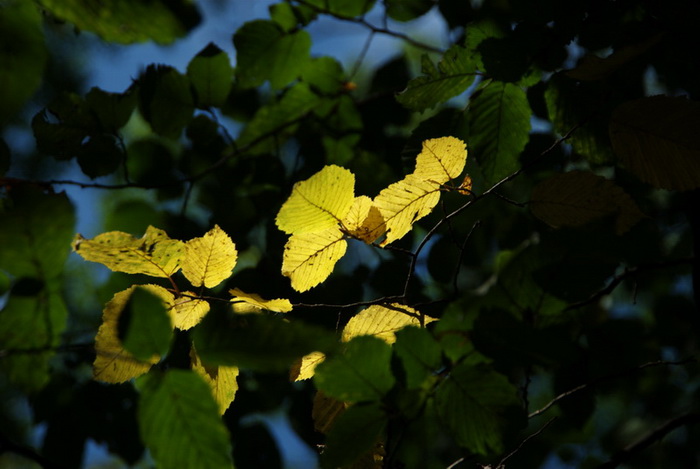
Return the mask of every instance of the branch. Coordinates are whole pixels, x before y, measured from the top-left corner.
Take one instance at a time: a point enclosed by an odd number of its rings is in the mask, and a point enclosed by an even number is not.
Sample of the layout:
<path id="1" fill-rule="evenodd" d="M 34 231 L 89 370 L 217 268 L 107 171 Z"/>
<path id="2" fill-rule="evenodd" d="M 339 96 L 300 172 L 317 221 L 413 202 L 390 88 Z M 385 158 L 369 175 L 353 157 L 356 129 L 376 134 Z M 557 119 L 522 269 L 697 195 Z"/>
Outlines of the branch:
<path id="1" fill-rule="evenodd" d="M 527 437 L 512 451 L 500 460 L 496 468 L 505 468 L 505 462 L 519 451 L 520 451 L 525 444 L 542 433 L 542 432 L 559 417 L 555 416 L 550 419 L 539 429 L 535 432 L 531 434 Z"/>

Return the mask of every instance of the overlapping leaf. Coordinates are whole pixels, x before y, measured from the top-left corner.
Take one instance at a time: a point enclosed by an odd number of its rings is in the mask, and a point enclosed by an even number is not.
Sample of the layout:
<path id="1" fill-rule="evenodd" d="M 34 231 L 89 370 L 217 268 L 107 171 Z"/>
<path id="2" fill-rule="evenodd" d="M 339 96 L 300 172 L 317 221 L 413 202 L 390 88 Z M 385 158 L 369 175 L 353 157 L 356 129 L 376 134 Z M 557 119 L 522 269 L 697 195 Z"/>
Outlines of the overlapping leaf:
<path id="1" fill-rule="evenodd" d="M 425 140 L 422 145 L 422 150 L 417 157 L 416 162 L 416 167 L 413 174 L 426 180 L 440 184 L 444 184 L 460 175 L 464 169 L 467 157 L 466 144 L 460 139 L 453 137 L 443 137 L 434 139 Z"/>
<path id="2" fill-rule="evenodd" d="M 237 379 L 239 372 L 238 367 L 228 366 L 218 366 L 210 367 L 205 365 L 198 356 L 194 348 L 190 351 L 191 363 L 192 369 L 205 380 L 210 387 L 212 391 L 213 396 L 217 403 L 219 408 L 219 413 L 223 415 L 235 398 L 238 387 Z"/>
<path id="3" fill-rule="evenodd" d="M 201 322 L 210 309 L 209 303 L 205 300 L 197 298 L 195 293 L 187 291 L 182 293 L 180 297 L 174 300 L 173 306 L 169 311 L 173 326 L 181 330 L 186 330 L 190 329 Z"/>
<path id="4" fill-rule="evenodd" d="M 331 274 L 336 263 L 345 254 L 347 247 L 347 243 L 343 238 L 343 232 L 337 227 L 332 227 L 322 231 L 297 234 L 291 236 L 285 246 L 282 268 L 282 274 L 290 278 L 292 287 L 299 292 L 304 292 L 324 281 Z"/>
<path id="5" fill-rule="evenodd" d="M 369 244 L 373 242 L 385 232 L 384 221 L 381 214 L 378 209 L 373 203 L 372 199 L 366 196 L 357 196 L 347 215 L 342 221 L 343 228 L 349 236 L 363 241 Z"/>
<path id="6" fill-rule="evenodd" d="M 292 310 L 292 305 L 288 299 L 280 299 L 266 300 L 260 297 L 259 295 L 246 293 L 236 287 L 228 292 L 233 296 L 232 301 L 234 309 L 237 313 L 252 313 L 259 312 L 263 310 L 286 313 Z"/>
<path id="7" fill-rule="evenodd" d="M 230 237 L 216 224 L 212 229 L 202 237 L 191 239 L 185 243 L 185 255 L 181 262 L 182 273 L 194 286 L 198 287 L 203 285 L 208 288 L 213 288 L 230 276 L 237 260 L 237 251 Z"/>
<path id="8" fill-rule="evenodd" d="M 393 344 L 396 340 L 396 332 L 407 326 L 422 326 L 435 320 L 436 319 L 424 316 L 421 325 L 421 314 L 416 310 L 408 306 L 395 303 L 387 306 L 379 305 L 373 305 L 365 309 L 350 319 L 343 330 L 342 337 L 342 341 L 348 341 L 355 337 L 363 335 L 371 335 L 381 339 L 389 344 Z"/>

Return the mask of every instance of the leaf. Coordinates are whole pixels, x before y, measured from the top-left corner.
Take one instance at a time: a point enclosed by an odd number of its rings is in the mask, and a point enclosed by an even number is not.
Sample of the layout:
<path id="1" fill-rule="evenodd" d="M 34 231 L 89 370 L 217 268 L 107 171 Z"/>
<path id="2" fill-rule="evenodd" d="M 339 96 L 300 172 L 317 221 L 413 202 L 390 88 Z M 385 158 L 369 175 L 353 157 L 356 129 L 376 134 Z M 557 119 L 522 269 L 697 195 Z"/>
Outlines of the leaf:
<path id="1" fill-rule="evenodd" d="M 205 300 L 196 298 L 197 294 L 187 291 L 182 293 L 180 297 L 174 300 L 173 306 L 169 311 L 173 326 L 178 329 L 183 330 L 188 330 L 200 323 L 203 318 L 210 311 L 210 304 Z"/>
<path id="2" fill-rule="evenodd" d="M 153 356 L 163 357 L 167 352 L 173 337 L 171 320 L 167 312 L 173 301 L 172 295 L 160 287 L 144 288 L 137 286 L 130 295 L 127 306 L 129 314 L 125 315 L 123 310 L 118 323 L 121 323 L 128 315 L 128 322 L 122 344 L 125 350 L 141 361 L 149 361 Z M 123 325 L 118 324 L 121 330 Z"/>
<path id="3" fill-rule="evenodd" d="M 396 332 L 396 341 L 393 347 L 395 353 L 401 361 L 406 377 L 406 388 L 411 389 L 420 388 L 426 380 L 435 375 L 442 368 L 442 349 L 438 343 L 426 329 L 412 326 L 402 328 L 402 329 Z"/>
<path id="4" fill-rule="evenodd" d="M 531 209 L 534 215 L 546 223 L 556 228 L 564 226 L 576 227 L 584 225 L 594 220 L 613 215 L 615 219 L 615 230 L 618 235 L 623 234 L 638 222 L 643 219 L 644 215 L 639 209 L 631 197 L 613 182 L 589 172 L 577 171 L 573 171 L 555 175 L 538 184 L 533 190 L 530 203 Z"/>
<path id="5" fill-rule="evenodd" d="M 412 229 L 413 223 L 431 213 L 440 198 L 440 184 L 432 183 L 412 174 L 407 176 L 402 180 L 393 184 L 382 190 L 374 200 L 374 204 L 378 209 L 383 219 L 383 226 L 373 227 L 371 234 L 374 235 L 384 228 L 386 229 L 386 238 L 381 242 L 382 247 L 396 240 L 400 239 Z"/>
<path id="6" fill-rule="evenodd" d="M 138 409 L 139 434 L 159 467 L 166 468 L 210 468 L 215 469 L 232 467 L 230 436 L 219 415 L 219 409 L 206 382 L 193 371 L 173 369 L 164 373 L 156 372 L 150 373 L 137 381 L 136 386 L 141 394 Z"/>
<path id="7" fill-rule="evenodd" d="M 470 145 L 480 164 L 484 175 L 487 181 L 492 184 L 515 172 L 520 167 L 519 156 L 529 139 L 531 111 L 524 91 L 516 85 L 510 83 L 492 82 L 472 97 L 469 109 L 470 135 Z"/>
<path id="8" fill-rule="evenodd" d="M 387 418 L 381 404 L 377 402 L 354 404 L 343 412 L 334 423 L 327 436 L 325 446 L 320 458 L 321 466 L 325 468 L 347 467 L 365 453 L 373 448 L 382 434 L 387 423 Z"/>
<path id="9" fill-rule="evenodd" d="M 385 231 L 384 220 L 379 210 L 374 204 L 371 198 L 364 196 L 359 196 L 354 199 L 353 204 L 347 214 L 341 223 L 343 231 L 349 236 L 363 241 L 369 245 L 386 232 Z"/>
<path id="10" fill-rule="evenodd" d="M 146 120 L 151 126 L 153 131 L 167 138 L 176 139 L 181 135 L 183 129 L 190 123 L 195 109 L 191 89 L 191 84 L 189 78 L 170 66 L 158 65 L 149 65 L 138 79 L 140 94 L 139 109 Z"/>
<path id="11" fill-rule="evenodd" d="M 232 87 L 233 81 L 233 69 L 227 54 L 214 44 L 210 43 L 191 60 L 187 67 L 187 75 L 195 91 L 197 104 L 199 108 L 218 107 L 223 105 Z"/>
<path id="12" fill-rule="evenodd" d="M 507 426 L 514 427 L 525 420 L 517 395 L 517 391 L 505 377 L 493 371 L 462 364 L 455 367 L 437 389 L 435 398 L 438 414 L 450 430 L 458 444 L 477 454 L 499 453 L 503 451 L 503 433 Z M 518 410 L 511 421 L 507 421 L 509 408 Z"/>
<path id="13" fill-rule="evenodd" d="M 422 326 L 436 320 L 433 318 L 423 316 L 414 309 L 405 305 L 394 303 L 388 306 L 378 305 L 372 305 L 351 318 L 343 329 L 342 338 L 343 341 L 350 341 L 352 338 L 364 335 L 370 335 L 383 340 L 388 344 L 393 344 L 396 340 L 396 332 L 407 326 Z M 421 316 L 423 319 L 423 324 L 421 324 Z"/>
<path id="14" fill-rule="evenodd" d="M 237 377 L 239 373 L 239 368 L 230 366 L 221 366 L 209 367 L 202 363 L 194 348 L 192 348 L 190 352 L 192 369 L 205 380 L 210 387 L 213 395 L 218 405 L 220 414 L 223 415 L 235 398 L 236 393 L 238 389 Z"/>
<path id="15" fill-rule="evenodd" d="M 296 183 L 292 189 L 292 193 L 282 206 L 276 218 L 276 224 L 278 228 L 288 234 L 297 234 L 322 231 L 336 226 L 347 214 L 354 200 L 354 191 L 355 177 L 349 170 L 330 164 L 306 180 Z"/>
<path id="16" fill-rule="evenodd" d="M 273 89 L 278 89 L 283 87 L 300 76 L 308 63 L 311 44 L 311 39 L 308 33 L 304 30 L 288 33 L 282 30 L 276 22 L 264 20 L 256 20 L 244 24 L 235 34 L 233 38 L 234 45 L 237 52 L 237 65 L 236 72 L 238 80 L 241 86 L 246 88 L 260 86 L 268 79 Z"/>
<path id="17" fill-rule="evenodd" d="M 130 89 L 123 93 L 115 93 L 107 92 L 94 86 L 85 97 L 85 101 L 90 110 L 96 115 L 99 122 L 103 129 L 109 132 L 114 132 L 126 125 L 132 114 L 137 104 L 137 95 Z"/>
<path id="18" fill-rule="evenodd" d="M 416 160 L 416 167 L 413 174 L 426 180 L 440 184 L 443 184 L 459 176 L 462 172 L 466 163 L 467 154 L 466 145 L 463 141 L 454 137 L 443 137 L 423 141 L 422 148 Z"/>
<path id="19" fill-rule="evenodd" d="M 288 299 L 280 299 L 266 300 L 255 294 L 248 294 L 237 288 L 228 291 L 234 297 L 231 301 L 234 305 L 234 311 L 241 313 L 247 313 L 260 312 L 261 310 L 265 310 L 282 313 L 290 312 L 292 309 L 292 305 Z"/>
<path id="20" fill-rule="evenodd" d="M 292 367 L 290 371 L 290 379 L 293 381 L 300 381 L 312 378 L 315 372 L 316 367 L 325 360 L 325 354 L 320 352 L 313 352 L 306 355 L 296 362 Z"/>
<path id="21" fill-rule="evenodd" d="M 314 429 L 319 432 L 326 434 L 330 431 L 336 419 L 345 411 L 349 404 L 347 404 L 327 396 L 318 390 L 313 398 L 312 418 L 314 422 Z"/>
<path id="22" fill-rule="evenodd" d="M 331 57 L 324 56 L 324 57 L 313 58 L 302 74 L 302 79 L 310 85 L 313 89 L 325 94 L 339 93 L 346 80 L 342 65 L 335 59 Z"/>
<path id="23" fill-rule="evenodd" d="M 282 268 L 282 274 L 290 279 L 292 288 L 299 292 L 304 292 L 326 280 L 333 270 L 336 263 L 346 253 L 347 243 L 343 238 L 343 234 L 337 226 L 322 231 L 292 235 L 285 245 Z"/>
<path id="24" fill-rule="evenodd" d="M 142 288 L 161 298 L 164 303 L 169 306 L 173 301 L 173 296 L 165 289 L 156 285 L 141 285 L 131 287 L 123 291 L 116 293 L 113 297 L 105 306 L 102 317 L 102 323 L 98 330 L 95 340 L 95 347 L 96 357 L 93 363 L 93 376 L 95 380 L 111 383 L 120 383 L 141 375 L 147 372 L 153 364 L 158 363 L 160 355 L 153 355 L 150 359 L 142 361 L 137 359 L 125 349 L 119 338 L 119 320 L 133 293 L 136 288 Z"/>
<path id="25" fill-rule="evenodd" d="M 194 287 L 204 286 L 208 288 L 213 288 L 226 279 L 230 277 L 237 260 L 237 251 L 230 237 L 216 224 L 212 229 L 203 236 L 189 240 L 185 244 L 185 254 L 181 262 L 182 272 Z"/>
<path id="26" fill-rule="evenodd" d="M 304 4 L 314 7 L 321 13 L 336 15 L 343 17 L 353 17 L 361 15 L 371 10 L 375 3 L 375 0 L 363 0 L 359 1 L 355 0 L 306 0 Z"/>
<path id="27" fill-rule="evenodd" d="M 343 354 L 329 357 L 322 363 L 317 366 L 314 376 L 314 382 L 318 390 L 329 396 L 342 401 L 353 402 L 380 400 L 393 386 L 395 381 L 391 371 L 391 347 L 384 341 L 371 336 L 359 336 L 349 341 Z"/>
<path id="28" fill-rule="evenodd" d="M 700 188 L 700 147 L 698 143 L 696 130 L 700 122 L 700 103 L 680 97 L 655 96 L 626 102 L 615 109 L 610 119 L 609 132 L 614 150 L 622 165 L 641 180 L 658 188 L 683 191 Z"/>
<path id="29" fill-rule="evenodd" d="M 475 61 L 469 51 L 458 45 L 454 45 L 444 53 L 443 57 L 436 67 L 428 57 L 424 56 L 422 62 L 422 70 L 423 76 L 413 79 L 409 82 L 407 88 L 396 97 L 397 101 L 409 109 L 421 111 L 432 107 L 464 92 L 472 83 L 476 75 Z"/>
<path id="30" fill-rule="evenodd" d="M 385 0 L 386 12 L 393 19 L 399 21 L 409 21 L 419 17 L 427 13 L 435 4 L 435 2 L 431 0 Z"/>
<path id="31" fill-rule="evenodd" d="M 83 237 L 79 234 L 75 236 L 72 244 L 73 250 L 86 260 L 101 263 L 113 271 L 135 274 L 141 274 L 166 278 L 171 276 L 180 269 L 180 264 L 185 252 L 185 244 L 181 241 L 170 239 L 164 231 L 150 226 L 142 238 L 138 239 L 127 233 L 116 231 L 100 234 L 91 240 Z"/>

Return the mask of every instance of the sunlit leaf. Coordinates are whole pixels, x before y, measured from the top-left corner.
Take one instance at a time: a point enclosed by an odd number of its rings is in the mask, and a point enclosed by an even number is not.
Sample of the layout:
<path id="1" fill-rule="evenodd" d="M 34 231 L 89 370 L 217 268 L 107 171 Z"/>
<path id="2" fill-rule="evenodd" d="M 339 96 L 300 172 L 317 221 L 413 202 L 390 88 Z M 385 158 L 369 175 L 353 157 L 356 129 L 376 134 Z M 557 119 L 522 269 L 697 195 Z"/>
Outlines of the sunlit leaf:
<path id="1" fill-rule="evenodd" d="M 114 271 L 135 274 L 143 274 L 158 277 L 169 277 L 180 269 L 180 264 L 185 252 L 185 244 L 181 241 L 170 239 L 164 231 L 150 226 L 142 238 L 134 238 L 131 234 L 115 231 L 101 234 L 92 239 L 86 239 L 79 234 L 75 236 L 72 244 L 73 250 L 86 260 L 100 263 Z"/>
<path id="2" fill-rule="evenodd" d="M 533 214 L 553 227 L 569 226 L 574 227 L 584 225 L 594 220 L 609 216 L 615 216 L 616 234 L 623 234 L 645 217 L 631 197 L 612 181 L 589 172 L 577 171 L 572 171 L 555 175 L 541 182 L 533 189 L 530 204 Z"/>
<path id="3" fill-rule="evenodd" d="M 381 339 L 389 344 L 393 344 L 396 340 L 395 333 L 403 328 L 407 326 L 422 326 L 436 320 L 423 315 L 421 325 L 421 314 L 414 309 L 408 306 L 395 303 L 387 306 L 381 305 L 372 305 L 351 318 L 343 330 L 342 337 L 342 341 L 350 341 L 352 338 L 363 335 L 371 335 Z"/>
<path id="4" fill-rule="evenodd" d="M 201 322 L 210 309 L 209 303 L 205 300 L 197 298 L 193 292 L 185 291 L 179 298 L 175 299 L 172 307 L 169 311 L 173 326 L 181 330 L 186 330 L 190 329 Z"/>
<path id="5" fill-rule="evenodd" d="M 214 44 L 210 43 L 191 60 L 187 68 L 187 74 L 193 86 L 196 93 L 196 99 L 198 107 L 220 106 L 224 103 L 231 89 L 233 81 L 233 70 L 228 55 Z"/>
<path id="6" fill-rule="evenodd" d="M 284 313 L 288 312 L 292 310 L 292 303 L 287 299 L 280 299 L 266 300 L 260 297 L 259 295 L 246 293 L 236 287 L 228 292 L 233 296 L 232 301 L 235 311 L 239 313 L 250 313 L 259 312 L 262 310 Z"/>
<path id="7" fill-rule="evenodd" d="M 164 373 L 153 372 L 137 380 L 137 388 L 141 394 L 139 402 L 138 415 L 140 435 L 159 467 L 191 469 L 200 468 L 232 468 L 230 436 L 219 415 L 219 407 L 212 395 L 210 388 L 202 377 L 193 371 L 174 369 Z"/>
<path id="8" fill-rule="evenodd" d="M 347 467 L 375 446 L 387 423 L 387 417 L 380 402 L 354 404 L 343 412 L 335 421 L 327 436 L 325 447 L 321 455 L 321 461 L 322 467 L 330 468 L 341 467 Z"/>
<path id="9" fill-rule="evenodd" d="M 379 209 L 374 204 L 372 199 L 366 196 L 359 196 L 354 199 L 353 204 L 342 222 L 343 230 L 350 236 L 359 239 L 369 244 L 373 242 L 385 232 L 384 221 Z"/>
<path id="10" fill-rule="evenodd" d="M 700 103 L 681 97 L 654 96 L 627 102 L 615 109 L 610 120 L 609 131 L 614 150 L 620 161 L 625 167 L 641 180 L 659 188 L 684 191 L 700 187 L 700 149 L 696 130 L 700 124 Z"/>
<path id="11" fill-rule="evenodd" d="M 300 381 L 312 378 L 316 367 L 325 360 L 325 354 L 318 352 L 313 352 L 306 355 L 296 362 L 292 367 L 290 371 L 290 379 L 293 381 Z"/>
<path id="12" fill-rule="evenodd" d="M 336 263 L 346 253 L 347 243 L 343 238 L 343 234 L 338 227 L 332 227 L 323 231 L 295 234 L 291 236 L 285 246 L 282 268 L 282 274 L 290 278 L 292 287 L 297 291 L 302 292 L 306 291 L 327 279 L 332 272 Z"/>
<path id="13" fill-rule="evenodd" d="M 440 184 L 444 184 L 460 175 L 464 169 L 467 157 L 466 144 L 462 141 L 454 137 L 441 137 L 443 138 L 430 139 L 423 142 L 422 150 L 417 157 L 416 162 L 416 167 L 413 174 L 426 180 Z"/>
<path id="14" fill-rule="evenodd" d="M 347 214 L 354 201 L 354 191 L 355 177 L 349 170 L 330 164 L 306 180 L 296 183 L 293 188 L 292 193 L 282 206 L 276 218 L 276 223 L 278 228 L 288 234 L 296 234 L 321 231 L 336 226 Z"/>
<path id="15" fill-rule="evenodd" d="M 95 340 L 95 347 L 96 357 L 93 364 L 93 375 L 96 380 L 112 383 L 120 383 L 141 375 L 147 372 L 153 364 L 157 363 L 160 359 L 160 355 L 153 355 L 149 360 L 143 361 L 136 359 L 132 354 L 125 350 L 119 338 L 119 319 L 128 303 L 132 294 L 136 288 L 141 288 L 161 298 L 168 308 L 174 299 L 171 293 L 159 286 L 153 285 L 131 286 L 126 290 L 117 293 L 105 306 L 102 317 L 102 324 L 98 330 Z"/>
<path id="16" fill-rule="evenodd" d="M 237 251 L 230 237 L 216 224 L 212 229 L 202 237 L 191 239 L 185 243 L 185 254 L 181 261 L 182 272 L 192 285 L 198 287 L 203 285 L 208 288 L 213 288 L 230 276 L 237 260 Z"/>
<path id="17" fill-rule="evenodd" d="M 239 372 L 238 367 L 226 366 L 220 366 L 210 367 L 202 363 L 194 348 L 192 348 L 190 353 L 192 369 L 205 380 L 210 387 L 213 395 L 219 407 L 219 413 L 223 415 L 235 398 L 238 387 L 237 379 Z"/>

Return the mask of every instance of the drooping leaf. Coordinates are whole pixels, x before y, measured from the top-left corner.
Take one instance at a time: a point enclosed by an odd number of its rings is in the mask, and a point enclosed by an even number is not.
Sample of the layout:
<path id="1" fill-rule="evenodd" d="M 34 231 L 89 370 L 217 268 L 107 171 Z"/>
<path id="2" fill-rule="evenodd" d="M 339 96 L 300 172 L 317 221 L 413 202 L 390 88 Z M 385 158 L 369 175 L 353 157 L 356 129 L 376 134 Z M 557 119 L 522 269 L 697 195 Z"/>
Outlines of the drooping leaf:
<path id="1" fill-rule="evenodd" d="M 181 261 L 182 272 L 194 287 L 198 287 L 203 285 L 208 288 L 213 288 L 230 276 L 237 260 L 237 251 L 231 238 L 216 224 L 212 229 L 203 236 L 189 240 L 185 244 L 185 254 Z"/>
<path id="2" fill-rule="evenodd" d="M 548 224 L 554 227 L 569 226 L 574 227 L 584 225 L 594 220 L 609 216 L 615 216 L 616 233 L 621 236 L 645 216 L 639 209 L 631 197 L 612 181 L 589 172 L 577 171 L 572 171 L 555 175 L 543 181 L 533 189 L 530 204 L 533 214 Z"/>
<path id="3" fill-rule="evenodd" d="M 365 453 L 371 450 L 377 442 L 387 423 L 387 418 L 380 403 L 376 402 L 351 405 L 335 421 L 327 436 L 325 447 L 320 459 L 322 467 L 326 468 L 347 467 Z"/>
<path id="4" fill-rule="evenodd" d="M 206 108 L 210 106 L 221 106 L 225 101 L 231 89 L 233 81 L 233 70 L 228 55 L 218 47 L 211 42 L 191 60 L 187 68 L 187 75 L 196 93 L 196 101 L 199 108 Z"/>
<path id="5" fill-rule="evenodd" d="M 173 337 L 172 330 L 172 324 L 168 312 L 172 305 L 173 298 L 171 294 L 160 287 L 156 288 L 144 288 L 136 286 L 132 291 L 128 299 L 128 322 L 122 344 L 125 350 L 140 361 L 149 361 L 155 356 L 164 356 L 168 350 Z M 124 318 L 124 314 L 120 314 L 120 320 Z M 122 329 L 121 323 L 118 328 Z"/>
<path id="6" fill-rule="evenodd" d="M 95 347 L 96 357 L 93 363 L 93 376 L 95 380 L 111 383 L 121 383 L 148 372 L 152 365 L 160 361 L 160 356 L 155 354 L 148 360 L 139 360 L 126 350 L 119 338 L 119 320 L 131 297 L 136 288 L 143 289 L 161 298 L 166 307 L 170 307 L 174 299 L 171 293 L 158 285 L 142 285 L 131 287 L 116 294 L 105 306 L 102 317 L 102 322 L 95 339 Z"/>
<path id="7" fill-rule="evenodd" d="M 346 402 L 355 402 L 379 400 L 391 389 L 395 382 L 390 366 L 391 356 L 391 347 L 383 340 L 370 336 L 359 336 L 348 342 L 345 350 L 342 354 L 330 357 L 316 367 L 314 381 L 318 389 L 327 395 Z"/>
<path id="8" fill-rule="evenodd" d="M 359 196 L 354 199 L 353 204 L 345 217 L 341 222 L 344 232 L 354 238 L 359 239 L 369 244 L 373 242 L 385 232 L 384 221 L 379 209 L 375 206 L 371 198 L 364 196 Z"/>
<path id="9" fill-rule="evenodd" d="M 371 236 L 385 229 L 387 235 L 380 245 L 384 246 L 396 240 L 400 239 L 412 229 L 413 223 L 429 214 L 437 204 L 440 198 L 440 185 L 411 174 L 400 181 L 392 184 L 380 192 L 374 200 L 374 204 L 382 215 L 383 225 L 372 227 Z"/>
<path id="10" fill-rule="evenodd" d="M 182 293 L 180 297 L 174 300 L 173 306 L 169 311 L 173 326 L 181 330 L 188 330 L 200 323 L 203 318 L 210 311 L 210 306 L 207 301 L 196 297 L 195 293 L 187 291 Z"/>
<path id="11" fill-rule="evenodd" d="M 336 226 L 347 214 L 354 200 L 354 191 L 355 177 L 349 170 L 330 164 L 306 180 L 296 183 L 293 188 L 292 193 L 282 206 L 276 218 L 276 224 L 279 229 L 289 234 L 297 234 L 322 231 Z"/>
<path id="12" fill-rule="evenodd" d="M 343 341 L 350 341 L 352 338 L 364 335 L 370 335 L 382 339 L 388 344 L 392 344 L 396 341 L 396 337 L 395 333 L 407 326 L 421 326 L 436 320 L 423 315 L 423 324 L 421 324 L 421 314 L 414 309 L 408 306 L 395 303 L 387 306 L 379 305 L 372 305 L 351 318 L 343 329 L 342 338 Z"/>
<path id="13" fill-rule="evenodd" d="M 280 299 L 266 300 L 260 297 L 259 295 L 246 293 L 239 289 L 236 288 L 229 291 L 233 298 L 231 300 L 234 306 L 234 310 L 239 313 L 250 313 L 259 312 L 263 310 L 285 313 L 292 311 L 292 305 L 288 299 Z"/>
<path id="14" fill-rule="evenodd" d="M 322 231 L 293 234 L 285 245 L 282 268 L 282 274 L 290 278 L 292 287 L 297 291 L 302 292 L 306 291 L 327 279 L 332 272 L 336 263 L 346 253 L 347 243 L 343 238 L 343 232 L 337 227 L 332 227 Z"/>
<path id="15" fill-rule="evenodd" d="M 426 180 L 440 184 L 444 184 L 460 175 L 464 169 L 467 157 L 466 144 L 461 140 L 454 137 L 441 137 L 443 138 L 430 139 L 423 142 L 421 151 L 418 155 L 416 161 L 416 167 L 413 174 Z"/>
<path id="16" fill-rule="evenodd" d="M 454 45 L 446 51 L 443 57 L 436 67 L 428 57 L 424 56 L 422 62 L 422 71 L 423 75 L 410 81 L 404 91 L 397 95 L 396 99 L 407 108 L 418 111 L 423 111 L 462 93 L 472 84 L 476 75 L 475 61 L 469 51 L 458 45 Z"/>
<path id="17" fill-rule="evenodd" d="M 695 130 L 700 123 L 700 103 L 681 97 L 654 96 L 627 102 L 615 109 L 610 120 L 609 131 L 614 150 L 620 161 L 625 167 L 641 180 L 659 188 L 684 191 L 700 188 L 700 148 Z"/>
<path id="18" fill-rule="evenodd" d="M 103 264 L 113 271 L 135 274 L 143 274 L 158 277 L 169 277 L 179 270 L 185 250 L 185 244 L 181 241 L 170 239 L 164 231 L 150 226 L 142 238 L 138 239 L 127 233 L 116 231 L 101 234 L 90 240 L 77 233 L 72 244 L 73 250 L 86 260 Z"/>
<path id="19" fill-rule="evenodd" d="M 141 113 L 151 126 L 153 131 L 167 138 L 176 139 L 181 135 L 182 131 L 191 121 L 195 109 L 191 89 L 191 84 L 189 78 L 170 66 L 158 65 L 149 65 L 138 79 L 140 94 L 139 109 Z"/>
<path id="20" fill-rule="evenodd" d="M 472 151 L 480 163 L 484 176 L 489 183 L 494 183 L 511 174 L 520 168 L 519 157 L 529 138 L 531 112 L 525 92 L 518 86 L 511 83 L 491 82 L 472 98 L 469 110 L 470 136 L 470 144 Z"/>
<path id="21" fill-rule="evenodd" d="M 294 363 L 290 371 L 290 379 L 293 381 L 300 381 L 312 378 L 316 367 L 325 360 L 325 354 L 320 352 L 313 352 L 306 355 Z"/>
<path id="22" fill-rule="evenodd" d="M 393 347 L 394 351 L 401 361 L 406 377 L 406 385 L 408 389 L 415 389 L 421 387 L 426 380 L 440 370 L 442 363 L 442 349 L 427 329 L 410 326 L 402 329 L 396 332 L 396 341 Z"/>
<path id="23" fill-rule="evenodd" d="M 193 347 L 190 352 L 192 369 L 205 380 L 210 387 L 213 395 L 218 405 L 220 414 L 223 415 L 235 398 L 238 387 L 237 379 L 239 372 L 238 367 L 224 366 L 220 366 L 210 367 L 203 363 Z"/>
<path id="24" fill-rule="evenodd" d="M 373 7 L 376 0 L 309 0 L 304 3 L 318 10 L 318 12 L 346 17 L 353 17 L 361 15 L 368 12 Z"/>
<path id="25" fill-rule="evenodd" d="M 276 22 L 264 20 L 255 20 L 245 24 L 235 33 L 233 40 L 237 53 L 237 65 L 236 72 L 239 83 L 244 87 L 255 87 L 261 85 L 268 80 L 274 89 L 281 88 L 300 76 L 308 63 L 311 38 L 306 31 L 285 32 Z"/>
<path id="26" fill-rule="evenodd" d="M 212 395 L 210 388 L 201 376 L 192 371 L 174 369 L 163 373 L 157 372 L 151 373 L 137 380 L 137 388 L 141 394 L 138 409 L 138 416 L 140 435 L 160 468 L 232 468 L 230 436 L 219 415 L 219 407 Z"/>

